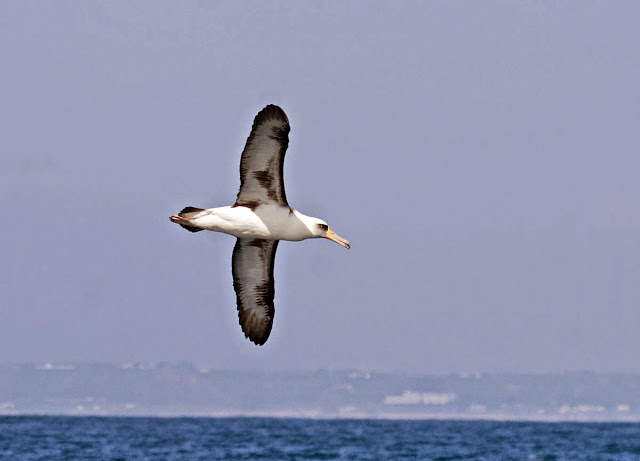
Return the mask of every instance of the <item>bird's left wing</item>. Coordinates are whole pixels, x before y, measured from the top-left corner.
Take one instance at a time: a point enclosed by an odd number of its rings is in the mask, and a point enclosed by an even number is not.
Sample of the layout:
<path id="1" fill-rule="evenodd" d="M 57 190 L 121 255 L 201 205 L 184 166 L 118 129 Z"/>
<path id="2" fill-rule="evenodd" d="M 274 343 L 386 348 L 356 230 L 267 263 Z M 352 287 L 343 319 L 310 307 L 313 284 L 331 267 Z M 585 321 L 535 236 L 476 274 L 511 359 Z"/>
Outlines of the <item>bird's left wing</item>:
<path id="1" fill-rule="evenodd" d="M 258 345 L 263 345 L 267 340 L 271 331 L 275 309 L 274 308 L 274 284 L 273 269 L 278 240 L 248 239 L 238 238 L 233 251 L 232 262 L 233 285 L 236 293 L 239 322 L 246 337 Z"/>
<path id="2" fill-rule="evenodd" d="M 241 183 L 236 202 L 234 206 L 245 206 L 253 209 L 262 204 L 276 204 L 288 206 L 284 187 L 283 174 L 284 157 L 288 146 L 290 128 L 288 119 L 285 113 L 280 107 L 273 105 L 268 105 L 257 114 L 252 125 L 252 129 L 242 153 L 240 165 L 240 177 Z"/>

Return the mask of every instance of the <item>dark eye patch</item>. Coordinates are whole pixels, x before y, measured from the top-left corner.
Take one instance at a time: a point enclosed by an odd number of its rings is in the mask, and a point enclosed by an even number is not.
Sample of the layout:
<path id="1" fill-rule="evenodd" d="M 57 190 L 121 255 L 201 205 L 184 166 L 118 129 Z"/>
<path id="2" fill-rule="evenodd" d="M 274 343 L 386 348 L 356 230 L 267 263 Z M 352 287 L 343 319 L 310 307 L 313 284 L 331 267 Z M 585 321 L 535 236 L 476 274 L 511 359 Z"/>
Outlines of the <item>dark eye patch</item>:
<path id="1" fill-rule="evenodd" d="M 319 223 L 318 226 L 319 227 L 323 230 L 327 230 L 328 229 L 328 225 L 327 224 L 323 224 Z"/>

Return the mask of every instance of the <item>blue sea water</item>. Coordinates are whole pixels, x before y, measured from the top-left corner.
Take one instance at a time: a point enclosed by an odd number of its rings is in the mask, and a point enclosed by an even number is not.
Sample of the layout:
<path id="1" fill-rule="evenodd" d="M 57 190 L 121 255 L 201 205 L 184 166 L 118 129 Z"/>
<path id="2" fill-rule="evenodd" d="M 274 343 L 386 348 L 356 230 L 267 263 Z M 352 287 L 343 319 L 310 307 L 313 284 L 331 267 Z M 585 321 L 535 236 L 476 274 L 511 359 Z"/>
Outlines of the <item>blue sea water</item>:
<path id="1" fill-rule="evenodd" d="M 16 416 L 0 418 L 0 459 L 21 460 L 210 460 L 214 459 L 307 460 L 631 460 L 640 460 L 640 423 L 554 423 L 458 421 L 318 420 L 254 418 L 152 418 Z"/>

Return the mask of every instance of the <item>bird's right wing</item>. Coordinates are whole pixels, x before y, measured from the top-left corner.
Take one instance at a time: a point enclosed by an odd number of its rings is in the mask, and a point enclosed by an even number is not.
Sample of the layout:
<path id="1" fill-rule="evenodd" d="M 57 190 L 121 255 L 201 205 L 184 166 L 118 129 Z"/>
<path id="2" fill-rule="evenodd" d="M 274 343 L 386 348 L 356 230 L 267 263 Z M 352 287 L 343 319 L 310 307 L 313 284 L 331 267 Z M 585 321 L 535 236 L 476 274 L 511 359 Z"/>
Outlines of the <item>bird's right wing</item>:
<path id="1" fill-rule="evenodd" d="M 274 284 L 273 269 L 278 240 L 248 239 L 238 238 L 233 251 L 232 264 L 233 285 L 236 293 L 239 322 L 246 337 L 258 345 L 263 345 L 267 340 L 271 331 L 275 311 L 274 306 Z"/>

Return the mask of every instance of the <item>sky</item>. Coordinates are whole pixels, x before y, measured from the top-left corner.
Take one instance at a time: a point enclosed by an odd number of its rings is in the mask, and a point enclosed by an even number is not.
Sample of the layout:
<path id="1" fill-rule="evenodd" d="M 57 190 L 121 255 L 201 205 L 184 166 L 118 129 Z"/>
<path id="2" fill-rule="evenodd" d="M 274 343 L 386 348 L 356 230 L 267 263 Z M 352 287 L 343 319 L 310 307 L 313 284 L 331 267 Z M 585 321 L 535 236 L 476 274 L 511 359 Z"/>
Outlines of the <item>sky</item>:
<path id="1" fill-rule="evenodd" d="M 218 368 L 251 369 L 363 369 L 421 374 L 482 371 L 543 372 L 574 370 L 640 373 L 640 35 L 638 2 L 408 2 L 164 2 L 34 2 L 4 1 L 0 18 L 0 209 L 0 362 L 96 362 L 185 361 Z M 245 339 L 238 324 L 230 266 L 234 237 L 208 232 L 190 234 L 167 219 L 185 206 L 213 207 L 233 204 L 239 184 L 238 161 L 255 114 L 268 103 L 279 104 L 290 117 L 291 132 L 284 173 L 289 204 L 304 213 L 321 218 L 353 244 L 350 252 L 327 240 L 280 243 L 275 261 L 276 315 L 270 340 L 261 348 Z"/>

